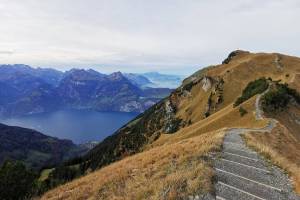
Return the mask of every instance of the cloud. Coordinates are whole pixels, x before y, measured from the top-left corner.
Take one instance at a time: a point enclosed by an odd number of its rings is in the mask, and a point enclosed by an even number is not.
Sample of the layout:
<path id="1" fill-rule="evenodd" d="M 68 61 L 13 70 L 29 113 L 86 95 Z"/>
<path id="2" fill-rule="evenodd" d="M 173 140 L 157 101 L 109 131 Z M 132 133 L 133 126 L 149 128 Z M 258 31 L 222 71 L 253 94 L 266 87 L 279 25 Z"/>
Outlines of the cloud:
<path id="1" fill-rule="evenodd" d="M 71 67 L 94 67 L 100 70 L 109 71 L 133 71 L 137 70 L 144 71 L 160 70 L 167 72 L 190 73 L 201 67 L 212 64 L 220 63 L 229 52 L 235 49 L 243 49 L 253 51 L 259 51 L 280 52 L 299 56 L 300 47 L 297 43 L 300 32 L 300 27 L 296 25 L 300 16 L 300 6 L 298 0 L 268 0 L 264 1 L 254 0 L 238 0 L 233 2 L 228 0 L 192 0 L 188 1 L 178 0 L 153 1 L 141 0 L 60 0 L 43 1 L 37 0 L 1 0 L 0 5 L 0 46 L 4 49 L 15 49 L 13 54 L 1 54 L 0 63 L 24 63 L 36 66 L 50 66 L 61 69 L 67 69 Z"/>

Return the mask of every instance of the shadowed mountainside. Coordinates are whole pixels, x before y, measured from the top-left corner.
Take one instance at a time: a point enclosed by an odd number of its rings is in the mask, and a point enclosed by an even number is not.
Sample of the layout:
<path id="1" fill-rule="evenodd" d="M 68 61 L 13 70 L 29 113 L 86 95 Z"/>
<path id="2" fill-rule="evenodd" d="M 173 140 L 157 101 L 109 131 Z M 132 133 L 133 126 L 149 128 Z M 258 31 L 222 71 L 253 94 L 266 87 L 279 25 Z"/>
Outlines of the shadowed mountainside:
<path id="1" fill-rule="evenodd" d="M 60 163 L 65 160 L 84 153 L 88 150 L 86 147 L 80 147 L 76 145 L 69 140 L 63 140 L 45 135 L 41 133 L 31 129 L 21 128 L 22 127 L 8 126 L 0 123 L 0 165 L 6 160 L 15 160 L 24 162 L 29 168 L 38 169 L 47 165 L 54 165 Z"/>

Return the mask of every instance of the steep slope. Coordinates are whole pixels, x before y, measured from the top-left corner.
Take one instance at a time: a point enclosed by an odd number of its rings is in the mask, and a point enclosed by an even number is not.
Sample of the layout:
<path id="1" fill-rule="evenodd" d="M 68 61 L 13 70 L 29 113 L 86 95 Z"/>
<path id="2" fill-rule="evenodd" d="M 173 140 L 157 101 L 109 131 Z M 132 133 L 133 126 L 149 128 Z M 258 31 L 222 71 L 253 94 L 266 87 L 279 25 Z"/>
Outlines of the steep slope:
<path id="1" fill-rule="evenodd" d="M 209 133 L 190 139 L 183 140 L 175 144 L 158 147 L 152 149 L 125 159 L 103 168 L 98 171 L 91 173 L 84 177 L 46 193 L 41 199 L 108 199 L 119 200 L 147 199 L 151 200 L 164 199 L 186 199 L 187 196 L 199 193 L 206 193 L 212 190 L 211 180 L 213 176 L 213 172 L 209 166 L 207 158 L 207 152 L 220 150 L 222 139 L 225 134 L 222 131 Z"/>
<path id="2" fill-rule="evenodd" d="M 156 149 L 167 147 L 172 149 L 176 143 L 184 144 L 186 140 L 195 139 L 202 136 L 208 137 L 216 131 L 231 127 L 248 128 L 264 128 L 268 123 L 268 119 L 257 120 L 255 115 L 256 105 L 256 96 L 254 96 L 234 108 L 233 105 L 237 98 L 241 96 L 242 92 L 249 82 L 253 81 L 262 77 L 269 77 L 273 80 L 280 80 L 284 83 L 294 83 L 295 77 L 290 75 L 300 73 L 300 58 L 292 57 L 280 54 L 252 53 L 241 51 L 235 51 L 229 55 L 221 65 L 212 66 L 202 69 L 186 79 L 180 87 L 173 91 L 169 97 L 164 99 L 130 122 L 98 145 L 83 158 L 86 170 L 88 171 L 105 166 L 115 161 L 122 160 L 100 170 L 93 174 L 101 177 L 99 181 L 106 181 L 104 170 L 121 163 L 124 168 L 127 159 L 133 159 L 132 162 L 139 163 L 139 160 L 135 156 L 120 160 L 130 155 L 141 152 L 140 157 L 151 157 L 147 152 Z M 78 185 L 85 191 L 90 191 L 89 180 L 84 177 L 67 185 L 62 186 L 45 196 L 45 198 L 50 197 L 56 199 L 59 194 L 69 191 L 68 196 L 75 194 L 83 194 L 82 192 L 75 189 Z M 94 194 L 102 194 L 101 191 L 108 191 L 100 185 L 95 185 L 96 190 Z M 119 188 L 122 184 L 117 179 L 113 179 L 110 185 Z M 147 170 L 153 169 L 153 165 L 146 165 Z M 290 85 L 296 89 L 300 90 L 295 83 Z M 150 184 L 146 182 L 138 179 L 140 184 Z M 104 194 L 99 196 L 91 196 L 97 199 L 103 197 Z M 215 150 L 206 150 L 206 155 Z M 176 196 L 165 198 L 167 199 L 176 199 Z M 242 116 L 241 107 L 246 111 Z M 134 173 L 129 170 L 128 175 L 130 176 Z M 133 170 L 141 170 L 138 166 Z M 121 180 L 126 182 L 128 177 Z M 202 146 L 200 140 L 198 145 Z M 172 154 L 165 157 L 172 157 Z M 164 192 L 168 192 L 168 188 Z"/>
<path id="3" fill-rule="evenodd" d="M 61 140 L 57 138 L 46 136 L 41 133 L 34 130 L 19 127 L 9 126 L 0 123 L 0 165 L 6 160 L 16 160 L 24 162 L 28 167 L 35 169 L 39 169 L 46 165 L 53 165 L 61 162 L 66 159 L 79 155 L 86 152 L 86 148 L 79 147 L 73 143 L 69 140 Z"/>

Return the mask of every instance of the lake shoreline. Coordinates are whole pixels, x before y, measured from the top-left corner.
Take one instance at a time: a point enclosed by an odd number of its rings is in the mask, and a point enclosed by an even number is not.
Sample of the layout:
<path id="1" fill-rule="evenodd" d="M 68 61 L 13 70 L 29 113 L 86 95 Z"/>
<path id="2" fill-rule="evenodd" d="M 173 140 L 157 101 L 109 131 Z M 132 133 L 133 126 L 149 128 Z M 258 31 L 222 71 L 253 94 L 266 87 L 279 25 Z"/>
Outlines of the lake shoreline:
<path id="1" fill-rule="evenodd" d="M 102 112 L 91 110 L 84 110 L 65 109 L 57 111 L 44 113 L 33 114 L 19 117 L 4 118 L 0 118 L 0 123 L 6 124 L 12 126 L 18 126 L 33 129 L 41 132 L 47 135 L 58 138 L 72 140 L 76 144 L 82 144 L 95 141 L 100 142 L 107 137 L 112 134 L 128 122 L 135 118 L 140 113 L 114 112 Z"/>

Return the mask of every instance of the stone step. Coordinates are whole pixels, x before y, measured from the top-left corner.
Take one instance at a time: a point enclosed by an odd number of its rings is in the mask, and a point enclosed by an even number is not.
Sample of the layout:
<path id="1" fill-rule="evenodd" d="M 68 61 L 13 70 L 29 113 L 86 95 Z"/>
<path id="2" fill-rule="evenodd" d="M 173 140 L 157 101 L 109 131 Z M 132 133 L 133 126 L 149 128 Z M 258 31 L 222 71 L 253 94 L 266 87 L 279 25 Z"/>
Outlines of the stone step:
<path id="1" fill-rule="evenodd" d="M 238 136 L 231 134 L 227 134 L 224 139 L 224 142 L 228 142 L 239 143 L 243 144 L 244 143 L 241 137 L 239 136 Z"/>
<path id="2" fill-rule="evenodd" d="M 227 152 L 223 152 L 221 156 L 223 158 L 227 160 L 228 160 L 244 164 L 255 167 L 263 169 L 268 170 L 266 162 L 263 161 L 263 160 L 255 158 L 252 158 L 245 156 L 233 153 Z"/>
<path id="3" fill-rule="evenodd" d="M 231 129 L 224 139 L 222 153 L 216 158 L 215 158 L 213 163 L 216 173 L 217 183 L 215 184 L 216 194 L 216 199 L 219 200 L 284 200 L 300 200 L 300 197 L 295 194 L 288 178 L 282 171 L 266 162 L 265 160 L 254 151 L 247 147 L 239 134 L 249 131 L 251 129 Z"/>
<path id="4" fill-rule="evenodd" d="M 286 193 L 279 188 L 276 188 L 272 186 L 268 185 L 239 176 L 232 173 L 229 173 L 217 170 L 216 172 L 217 172 L 218 181 L 220 181 L 226 184 L 247 192 L 264 199 L 287 199 L 285 195 Z"/>
<path id="5" fill-rule="evenodd" d="M 223 152 L 227 152 L 243 156 L 255 159 L 259 159 L 259 158 L 258 154 L 252 151 L 245 149 L 240 149 L 229 147 L 224 146 L 223 148 Z"/>
<path id="6" fill-rule="evenodd" d="M 242 143 L 237 143 L 224 141 L 223 144 L 223 148 L 231 148 L 238 149 L 246 151 L 253 151 L 249 149 Z"/>
<path id="7" fill-rule="evenodd" d="M 281 187 L 277 184 L 277 180 L 272 176 L 271 172 L 267 171 L 267 170 L 241 164 L 221 159 L 214 161 L 214 168 L 217 170 L 221 170 L 238 175 L 261 183 L 275 187 Z"/>
<path id="8" fill-rule="evenodd" d="M 267 200 L 251 194 L 245 191 L 243 191 L 228 185 L 221 182 L 218 182 L 215 187 L 216 189 L 216 199 L 219 200 Z"/>

